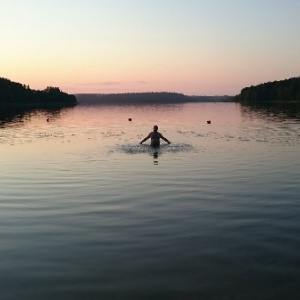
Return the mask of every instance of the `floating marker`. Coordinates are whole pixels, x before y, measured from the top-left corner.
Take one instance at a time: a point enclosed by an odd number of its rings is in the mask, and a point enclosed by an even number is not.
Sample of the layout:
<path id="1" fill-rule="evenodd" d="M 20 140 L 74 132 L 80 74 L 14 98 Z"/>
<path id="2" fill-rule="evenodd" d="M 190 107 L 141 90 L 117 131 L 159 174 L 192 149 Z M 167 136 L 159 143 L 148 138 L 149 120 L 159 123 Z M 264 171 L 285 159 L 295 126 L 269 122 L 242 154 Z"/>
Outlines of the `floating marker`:
<path id="1" fill-rule="evenodd" d="M 132 118 L 128 118 L 128 121 L 132 121 Z"/>

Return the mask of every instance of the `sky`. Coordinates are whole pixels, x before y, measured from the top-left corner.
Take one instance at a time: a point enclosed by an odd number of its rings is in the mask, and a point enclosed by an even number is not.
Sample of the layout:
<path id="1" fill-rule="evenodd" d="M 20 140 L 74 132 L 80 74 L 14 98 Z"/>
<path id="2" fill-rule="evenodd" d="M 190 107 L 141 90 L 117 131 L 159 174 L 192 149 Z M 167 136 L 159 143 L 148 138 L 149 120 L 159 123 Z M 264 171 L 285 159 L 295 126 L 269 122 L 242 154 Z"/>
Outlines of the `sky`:
<path id="1" fill-rule="evenodd" d="M 300 0 L 97 0 L 0 0 L 0 76 L 18 82 L 28 85 L 33 89 L 43 89 L 49 86 L 55 86 L 68 93 L 100 93 L 157 92 L 163 91 L 183 93 L 187 95 L 237 95 L 244 87 L 271 81 L 300 76 L 300 40 L 299 36 L 300 20 Z"/>

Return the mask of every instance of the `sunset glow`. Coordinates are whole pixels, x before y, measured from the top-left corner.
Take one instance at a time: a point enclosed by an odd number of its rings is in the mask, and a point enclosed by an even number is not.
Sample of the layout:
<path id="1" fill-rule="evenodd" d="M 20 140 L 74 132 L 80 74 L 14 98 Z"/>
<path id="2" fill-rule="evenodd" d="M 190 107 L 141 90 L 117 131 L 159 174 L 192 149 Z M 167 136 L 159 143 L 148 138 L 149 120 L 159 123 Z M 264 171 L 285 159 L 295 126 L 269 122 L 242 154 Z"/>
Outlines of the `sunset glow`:
<path id="1" fill-rule="evenodd" d="M 298 38 L 300 2 L 295 0 L 285 1 L 197 1 L 167 1 L 139 1 L 135 0 L 121 1 L 95 0 L 75 1 L 65 0 L 43 1 L 31 0 L 26 2 L 19 0 L 11 1 L 1 1 L 0 19 L 2 44 L 0 51 L 0 76 L 29 85 L 34 89 L 43 89 L 47 86 L 57 86 L 68 93 L 100 93 L 166 91 L 180 92 L 189 95 L 235 95 L 244 87 L 264 82 L 299 76 L 300 64 L 300 42 Z"/>

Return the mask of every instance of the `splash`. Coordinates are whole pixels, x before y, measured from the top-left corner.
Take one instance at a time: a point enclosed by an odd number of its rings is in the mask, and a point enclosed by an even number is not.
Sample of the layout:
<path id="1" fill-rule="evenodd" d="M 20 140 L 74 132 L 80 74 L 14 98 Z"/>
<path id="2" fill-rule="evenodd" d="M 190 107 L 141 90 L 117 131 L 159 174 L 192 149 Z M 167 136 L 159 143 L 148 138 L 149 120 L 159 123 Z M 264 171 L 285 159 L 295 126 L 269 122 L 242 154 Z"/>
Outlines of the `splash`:
<path id="1" fill-rule="evenodd" d="M 143 153 L 152 155 L 156 153 L 162 154 L 163 153 L 174 153 L 187 152 L 192 150 L 193 149 L 192 145 L 183 143 L 180 143 L 176 144 L 169 144 L 171 145 L 164 144 L 158 147 L 153 147 L 149 145 L 143 145 L 129 144 L 119 145 L 113 148 L 111 152 L 119 152 L 129 154 L 143 154 Z"/>

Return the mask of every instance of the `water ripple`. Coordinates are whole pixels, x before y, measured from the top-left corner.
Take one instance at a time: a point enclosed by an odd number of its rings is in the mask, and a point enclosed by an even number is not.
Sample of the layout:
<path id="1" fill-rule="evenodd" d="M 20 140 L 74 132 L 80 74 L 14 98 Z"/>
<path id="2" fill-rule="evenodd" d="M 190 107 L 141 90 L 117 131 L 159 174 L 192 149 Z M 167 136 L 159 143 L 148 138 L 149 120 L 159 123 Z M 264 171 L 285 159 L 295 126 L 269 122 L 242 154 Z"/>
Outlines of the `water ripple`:
<path id="1" fill-rule="evenodd" d="M 189 144 L 181 143 L 178 143 L 174 144 L 166 145 L 162 145 L 159 147 L 154 147 L 147 145 L 143 145 L 129 144 L 119 145 L 115 147 L 111 150 L 111 153 L 118 152 L 129 154 L 139 154 L 146 153 L 150 154 L 159 153 L 172 153 L 187 152 L 192 150 L 193 146 Z"/>

